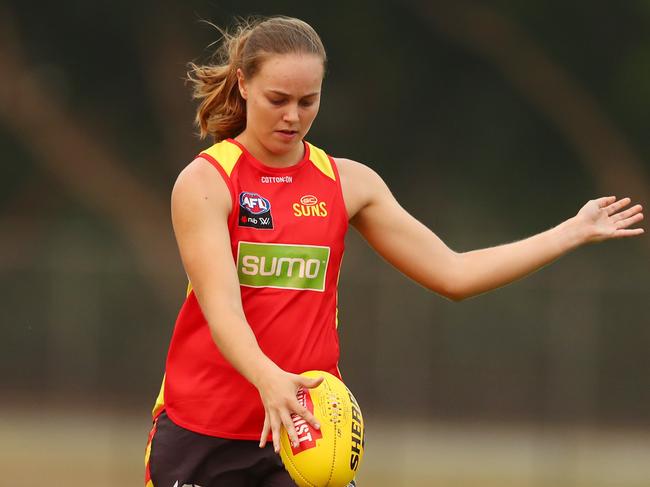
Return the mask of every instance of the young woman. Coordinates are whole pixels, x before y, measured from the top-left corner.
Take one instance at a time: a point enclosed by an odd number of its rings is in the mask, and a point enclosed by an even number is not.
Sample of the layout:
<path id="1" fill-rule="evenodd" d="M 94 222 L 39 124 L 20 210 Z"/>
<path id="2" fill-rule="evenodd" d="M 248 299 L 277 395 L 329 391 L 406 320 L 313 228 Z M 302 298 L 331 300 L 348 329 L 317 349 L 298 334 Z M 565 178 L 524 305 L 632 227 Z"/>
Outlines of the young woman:
<path id="1" fill-rule="evenodd" d="M 587 202 L 576 216 L 543 233 L 515 243 L 464 253 L 453 252 L 431 231 L 402 209 L 380 177 L 370 168 L 353 160 L 334 158 L 304 140 L 318 112 L 326 57 L 320 38 L 309 25 L 297 19 L 276 17 L 241 26 L 235 34 L 224 36 L 219 64 L 203 66 L 191 65 L 189 76 L 200 104 L 196 118 L 203 137 L 211 135 L 217 143 L 199 155 L 180 174 L 172 192 L 172 220 L 183 263 L 190 281 L 187 298 L 178 316 L 166 364 L 166 375 L 154 412 L 154 424 L 147 449 L 147 485 L 166 487 L 189 485 L 210 486 L 293 486 L 278 458 L 280 426 L 284 425 L 295 445 L 299 442 L 291 417 L 295 412 L 317 428 L 314 417 L 296 398 L 297 389 L 316 387 L 321 380 L 307 380 L 296 374 L 312 369 L 325 370 L 338 376 L 337 285 L 347 224 L 351 223 L 377 252 L 411 279 L 450 299 L 459 300 L 499 287 L 531 273 L 580 245 L 607 239 L 640 235 L 644 230 L 628 228 L 642 220 L 641 205 L 630 206 L 629 198 L 603 197 Z"/>

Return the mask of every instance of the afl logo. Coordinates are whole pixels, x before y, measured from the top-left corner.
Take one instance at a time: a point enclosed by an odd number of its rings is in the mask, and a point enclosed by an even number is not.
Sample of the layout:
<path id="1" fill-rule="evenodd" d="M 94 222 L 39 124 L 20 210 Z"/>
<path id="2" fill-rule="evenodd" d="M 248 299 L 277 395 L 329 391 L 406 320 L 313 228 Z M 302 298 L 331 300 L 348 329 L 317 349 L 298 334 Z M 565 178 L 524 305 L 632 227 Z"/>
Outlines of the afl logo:
<path id="1" fill-rule="evenodd" d="M 239 200 L 240 206 L 245 209 L 253 215 L 257 215 L 268 212 L 270 211 L 271 207 L 269 200 L 256 193 L 246 192 L 241 192 Z"/>

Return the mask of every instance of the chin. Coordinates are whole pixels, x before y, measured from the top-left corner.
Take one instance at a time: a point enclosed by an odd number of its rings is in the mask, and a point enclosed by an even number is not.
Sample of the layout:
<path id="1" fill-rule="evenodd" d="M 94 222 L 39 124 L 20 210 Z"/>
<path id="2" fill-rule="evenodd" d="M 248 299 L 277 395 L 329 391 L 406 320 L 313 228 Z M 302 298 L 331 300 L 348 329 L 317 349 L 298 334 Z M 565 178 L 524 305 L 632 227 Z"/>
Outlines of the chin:
<path id="1" fill-rule="evenodd" d="M 296 146 L 302 145 L 302 134 L 297 134 L 293 140 L 287 141 L 279 140 L 272 136 L 268 142 L 267 146 L 267 150 L 272 153 L 276 155 L 281 155 L 285 154 L 294 150 Z"/>

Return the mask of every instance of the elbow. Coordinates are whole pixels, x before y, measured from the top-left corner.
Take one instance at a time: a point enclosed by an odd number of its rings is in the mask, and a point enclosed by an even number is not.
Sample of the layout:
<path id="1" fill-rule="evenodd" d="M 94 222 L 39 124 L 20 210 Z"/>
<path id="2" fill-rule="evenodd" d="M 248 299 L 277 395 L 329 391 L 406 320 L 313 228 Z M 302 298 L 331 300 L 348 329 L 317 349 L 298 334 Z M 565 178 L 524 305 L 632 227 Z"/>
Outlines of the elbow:
<path id="1" fill-rule="evenodd" d="M 442 287 L 439 291 L 440 294 L 449 300 L 455 302 L 460 302 L 472 296 L 466 279 L 464 279 L 465 273 L 463 270 L 463 262 L 461 254 L 455 253 L 453 255 L 453 260 L 448 264 L 449 271 L 445 277 Z"/>
<path id="2" fill-rule="evenodd" d="M 460 302 L 470 297 L 470 295 L 459 288 L 450 286 L 440 293 L 451 302 Z"/>
<path id="3" fill-rule="evenodd" d="M 454 294 L 446 296 L 450 301 L 457 303 L 462 301 L 469 297 L 469 296 L 458 294 Z"/>

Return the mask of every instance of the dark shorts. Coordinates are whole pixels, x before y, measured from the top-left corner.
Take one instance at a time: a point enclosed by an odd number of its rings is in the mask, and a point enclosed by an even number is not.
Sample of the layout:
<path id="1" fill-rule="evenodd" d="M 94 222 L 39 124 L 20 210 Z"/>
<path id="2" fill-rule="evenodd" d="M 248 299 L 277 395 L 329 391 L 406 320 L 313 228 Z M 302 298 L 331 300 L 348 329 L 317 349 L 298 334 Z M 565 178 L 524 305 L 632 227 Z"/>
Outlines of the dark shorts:
<path id="1" fill-rule="evenodd" d="M 235 440 L 225 439 L 204 435 L 187 430 L 173 423 L 164 411 L 157 419 L 150 437 L 150 447 L 147 464 L 146 485 L 150 487 L 297 487 L 284 468 L 279 455 L 275 453 L 271 444 L 267 444 L 265 448 L 259 448 L 257 441 Z"/>

